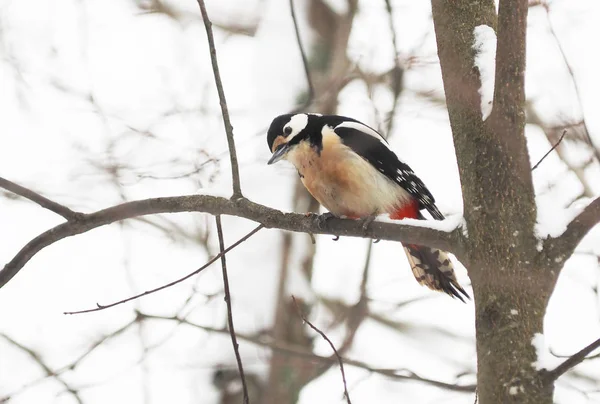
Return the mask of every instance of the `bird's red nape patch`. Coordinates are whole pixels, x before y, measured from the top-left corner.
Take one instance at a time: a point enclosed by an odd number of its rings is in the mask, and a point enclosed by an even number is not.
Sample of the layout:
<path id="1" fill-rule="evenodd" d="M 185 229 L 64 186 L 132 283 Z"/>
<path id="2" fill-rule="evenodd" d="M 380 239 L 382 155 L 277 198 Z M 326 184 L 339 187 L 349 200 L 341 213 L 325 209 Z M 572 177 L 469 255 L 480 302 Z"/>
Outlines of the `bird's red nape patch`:
<path id="1" fill-rule="evenodd" d="M 415 200 L 399 208 L 395 211 L 390 214 L 390 219 L 395 220 L 399 220 L 405 218 L 411 218 L 416 219 L 419 215 L 419 206 L 418 201 Z"/>

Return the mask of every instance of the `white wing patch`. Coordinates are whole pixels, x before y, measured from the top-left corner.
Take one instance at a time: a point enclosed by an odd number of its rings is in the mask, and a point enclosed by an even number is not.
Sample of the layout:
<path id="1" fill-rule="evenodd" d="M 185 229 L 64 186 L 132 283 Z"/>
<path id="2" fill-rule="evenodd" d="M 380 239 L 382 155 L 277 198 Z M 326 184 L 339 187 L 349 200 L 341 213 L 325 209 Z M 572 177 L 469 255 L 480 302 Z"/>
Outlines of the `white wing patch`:
<path id="1" fill-rule="evenodd" d="M 291 127 L 292 131 L 287 137 L 288 142 L 297 135 L 307 126 L 308 122 L 308 114 L 296 114 L 291 117 L 289 122 L 284 126 L 284 131 L 286 127 Z"/>
<path id="2" fill-rule="evenodd" d="M 369 127 L 365 125 L 358 122 L 348 121 L 340 124 L 335 128 L 349 128 L 354 129 L 371 136 L 377 139 L 383 143 L 387 148 L 387 142 L 383 136 L 376 131 Z"/>

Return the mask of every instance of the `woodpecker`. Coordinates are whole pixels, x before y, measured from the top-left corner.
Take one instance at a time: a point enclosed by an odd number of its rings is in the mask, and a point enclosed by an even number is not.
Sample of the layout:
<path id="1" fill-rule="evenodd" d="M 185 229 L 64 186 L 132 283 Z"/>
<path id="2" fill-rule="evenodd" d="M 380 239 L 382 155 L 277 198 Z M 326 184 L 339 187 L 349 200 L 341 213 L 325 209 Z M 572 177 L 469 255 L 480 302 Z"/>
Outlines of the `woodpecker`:
<path id="1" fill-rule="evenodd" d="M 273 120 L 268 130 L 267 137 L 269 149 L 273 154 L 267 164 L 272 164 L 284 159 L 292 163 L 297 170 L 303 184 L 316 200 L 335 216 L 358 219 L 370 218 L 380 214 L 388 214 L 391 219 L 397 220 L 405 218 L 425 219 L 420 210 L 427 210 L 434 219 L 443 221 L 444 217 L 439 210 L 431 193 L 408 165 L 400 160 L 390 148 L 384 137 L 374 129 L 352 118 L 335 115 L 323 115 L 310 113 L 280 115 Z M 470 298 L 456 279 L 453 266 L 446 252 L 425 246 L 406 244 L 404 248 L 413 273 L 417 281 L 433 290 L 441 291 L 464 302 L 463 296 Z"/>

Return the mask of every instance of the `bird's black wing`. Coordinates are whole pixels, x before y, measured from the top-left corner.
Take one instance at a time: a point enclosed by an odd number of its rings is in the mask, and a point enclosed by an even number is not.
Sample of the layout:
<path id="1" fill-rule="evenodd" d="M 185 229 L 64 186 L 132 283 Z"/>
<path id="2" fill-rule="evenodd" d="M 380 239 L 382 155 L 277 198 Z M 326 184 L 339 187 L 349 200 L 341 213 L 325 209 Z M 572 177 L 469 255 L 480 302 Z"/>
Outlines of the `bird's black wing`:
<path id="1" fill-rule="evenodd" d="M 444 217 L 435 204 L 435 200 L 430 192 L 424 184 L 407 164 L 399 160 L 397 156 L 387 145 L 383 137 L 373 129 L 357 121 L 339 123 L 334 129 L 335 133 L 340 137 L 343 143 L 363 158 L 384 175 L 399 185 L 418 201 L 421 209 L 426 209 L 432 216 L 435 220 L 443 220 Z"/>

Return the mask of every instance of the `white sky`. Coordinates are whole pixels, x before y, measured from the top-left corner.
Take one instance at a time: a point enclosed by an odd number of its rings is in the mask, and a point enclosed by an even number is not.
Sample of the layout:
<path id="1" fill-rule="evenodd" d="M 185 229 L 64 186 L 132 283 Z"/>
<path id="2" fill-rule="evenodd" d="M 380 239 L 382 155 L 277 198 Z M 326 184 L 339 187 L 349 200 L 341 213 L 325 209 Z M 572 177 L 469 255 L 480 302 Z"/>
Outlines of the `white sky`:
<path id="1" fill-rule="evenodd" d="M 134 3 L 121 0 L 0 0 L 0 175 L 76 209 L 89 212 L 129 199 L 208 192 L 225 194 L 231 185 L 226 148 L 204 31 L 196 1 L 174 2 L 186 16 L 182 24 L 159 15 L 143 15 Z M 90 315 L 64 316 L 63 311 L 83 309 L 117 300 L 177 278 L 205 263 L 208 253 L 194 243 L 168 239 L 147 224 L 131 221 L 125 226 L 114 225 L 62 241 L 39 253 L 0 293 L 0 332 L 39 352 L 52 367 L 60 368 L 87 350 L 92 342 L 131 321 L 135 307 L 157 314 L 172 315 L 195 287 L 190 319 L 208 326 L 223 327 L 225 308 L 221 297 L 204 299 L 222 289 L 219 267 L 214 265 L 196 279 L 137 302 Z M 295 96 L 306 88 L 286 1 L 208 1 L 209 12 L 215 21 L 261 22 L 256 37 L 228 36 L 216 29 L 219 61 L 237 141 L 244 194 L 255 201 L 289 211 L 295 170 L 284 163 L 269 167 L 264 131 L 273 117 L 292 108 Z M 362 324 L 349 357 L 380 367 L 408 368 L 423 376 L 454 383 L 457 373 L 475 370 L 473 307 L 431 292 L 415 282 L 397 243 L 382 242 L 375 245 L 368 289 L 374 311 L 413 326 L 400 335 L 370 320 Z M 234 365 L 229 338 L 180 327 L 141 363 L 142 346 L 161 342 L 174 330 L 172 323 L 150 322 L 139 332 L 135 327 L 97 351 L 65 378 L 80 388 L 86 403 L 143 402 L 215 403 L 218 398 L 209 381 L 215 364 Z M 419 63 L 405 74 L 407 88 L 401 100 L 390 144 L 426 183 L 446 215 L 462 214 L 460 186 L 446 111 L 415 95 L 415 90 L 443 94 L 428 1 L 393 0 L 400 57 L 416 56 Z M 545 326 L 545 341 L 556 354 L 571 354 L 600 335 L 600 301 L 592 289 L 600 286 L 598 262 L 600 230 L 595 228 L 568 262 L 550 303 Z M 250 333 L 270 326 L 278 276 L 280 232 L 265 229 L 228 255 L 237 331 Z M 600 33 L 600 3 L 594 0 L 553 0 L 550 17 L 579 83 L 586 121 L 596 143 L 600 145 L 600 58 L 595 50 Z M 527 94 L 542 117 L 553 124 L 580 120 L 582 115 L 567 71 L 549 30 L 545 11 L 539 7 L 530 10 L 528 46 Z M 290 292 L 313 300 L 319 295 L 354 303 L 357 299 L 367 240 L 319 237 L 311 290 L 296 267 Z M 472 403 L 473 397 L 413 383 L 393 381 L 347 366 L 347 375 L 354 403 Z M 393 56 L 383 1 L 361 1 L 348 52 L 360 67 L 382 73 L 393 66 Z M 29 203 L 0 198 L 0 262 L 7 262 L 31 238 L 61 222 L 60 218 Z M 582 186 L 553 153 L 534 173 L 537 198 L 549 226 L 563 222 L 566 207 L 579 195 Z M 352 82 L 340 95 L 340 112 L 377 127 L 391 105 L 390 93 L 378 88 L 370 100 L 363 86 Z M 38 366 L 0 337 L 0 398 L 44 374 Z M 339 370 L 335 366 L 302 391 L 300 403 L 343 402 Z M 70 403 L 74 400 L 49 378 L 15 396 L 11 403 Z M 598 385 L 566 377 L 557 384 L 556 403 L 600 402 L 598 393 L 583 395 L 572 387 L 598 391 Z M 214 231 L 214 221 L 196 213 L 168 216 L 188 232 Z M 269 351 L 240 342 L 245 365 L 250 371 L 265 372 Z M 531 160 L 535 162 L 551 147 L 539 129 L 527 127 Z M 236 218 L 223 218 L 227 245 L 248 232 L 255 224 Z M 206 166 L 194 179 L 155 180 L 147 176 L 170 177 L 193 170 L 211 155 L 223 160 Z M 590 154 L 567 139 L 564 144 L 573 164 L 581 164 Z M 121 164 L 121 188 L 98 168 L 98 164 Z M 600 168 L 596 162 L 584 171 L 596 195 L 600 194 Z M 583 363 L 578 370 L 592 378 L 600 378 L 597 362 Z M 331 317 L 322 306 L 316 306 L 313 321 L 325 327 Z M 417 297 L 425 298 L 398 311 L 393 305 Z M 317 338 L 315 352 L 328 355 L 328 346 Z M 327 333 L 338 344 L 344 334 L 339 329 Z M 462 285 L 470 283 L 462 267 L 458 274 Z M 297 235 L 294 242 L 302 247 L 305 235 Z M 302 22 L 303 33 L 309 40 L 308 25 Z M 210 254 L 218 248 L 211 235 Z M 298 13 L 304 16 L 301 0 L 297 0 Z M 342 10 L 344 1 L 331 1 Z"/>

